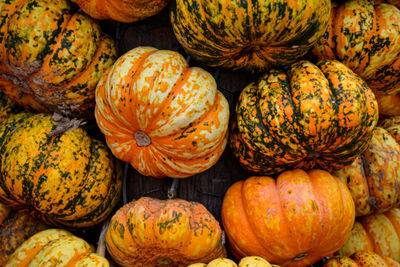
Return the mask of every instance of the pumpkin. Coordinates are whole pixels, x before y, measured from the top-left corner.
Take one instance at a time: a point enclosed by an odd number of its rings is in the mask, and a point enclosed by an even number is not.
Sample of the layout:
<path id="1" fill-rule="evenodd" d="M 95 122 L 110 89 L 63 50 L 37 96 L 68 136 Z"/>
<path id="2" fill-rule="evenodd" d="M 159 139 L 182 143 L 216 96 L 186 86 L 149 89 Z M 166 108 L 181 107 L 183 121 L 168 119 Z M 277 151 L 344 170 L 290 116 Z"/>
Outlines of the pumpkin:
<path id="1" fill-rule="evenodd" d="M 72 0 L 72 2 L 78 4 L 81 9 L 92 17 L 96 19 L 110 19 L 122 22 L 129 23 L 144 19 L 148 17 L 152 16 L 158 13 L 168 4 L 169 0 L 122 0 L 124 1 L 118 0 Z"/>
<path id="2" fill-rule="evenodd" d="M 46 225 L 39 221 L 34 219 L 29 215 L 19 211 L 15 212 L 0 202 L 0 244 L 3 244 L 0 248 L 0 266 L 4 266 L 8 259 L 11 254 L 27 239 L 34 234 L 47 228 Z"/>
<path id="3" fill-rule="evenodd" d="M 188 267 L 272 267 L 277 267 L 277 265 L 272 265 L 267 261 L 264 259 L 260 257 L 254 256 L 249 256 L 241 259 L 238 266 L 234 261 L 226 258 L 219 258 L 212 261 L 207 264 L 201 263 L 197 263 L 189 265 Z"/>
<path id="4" fill-rule="evenodd" d="M 224 246 L 224 237 L 218 222 L 206 208 L 200 203 L 186 201 L 181 199 L 163 200 L 153 199 L 146 196 L 125 205 L 117 211 L 110 221 L 110 225 L 106 233 L 106 242 L 108 251 L 116 263 L 122 266 L 134 266 L 153 267 L 168 266 L 181 267 L 197 262 L 208 262 L 216 258 L 227 256 Z"/>
<path id="5" fill-rule="evenodd" d="M 33 215 L 40 218 L 48 223 L 68 227 L 88 227 L 96 224 L 105 219 L 119 200 L 122 181 L 122 174 L 121 167 L 115 160 L 107 148 L 102 142 L 90 138 L 86 132 L 81 128 L 72 129 L 63 133 L 55 134 L 61 126 L 70 126 L 67 122 L 63 122 L 48 114 L 35 114 L 21 113 L 10 117 L 0 125 L 0 201 L 17 210 L 27 210 Z"/>
<path id="6" fill-rule="evenodd" d="M 291 0 L 287 1 L 267 0 L 252 0 L 233 1 L 219 0 L 209 1 L 187 0 L 172 1 L 171 10 L 171 21 L 174 32 L 178 41 L 193 58 L 209 66 L 231 68 L 236 69 L 243 68 L 253 71 L 263 71 L 268 69 L 272 66 L 281 65 L 292 63 L 307 53 L 324 33 L 329 19 L 331 4 L 329 0 Z"/>
<path id="7" fill-rule="evenodd" d="M 22 111 L 22 107 L 20 106 L 14 101 L 2 92 L 0 90 L 0 122 L 4 121 L 7 118 L 11 115 Z"/>
<path id="8" fill-rule="evenodd" d="M 255 172 L 269 175 L 293 168 L 311 169 L 318 168 L 332 171 L 352 163 L 358 155 L 366 149 L 378 119 L 378 107 L 374 94 L 363 81 L 342 63 L 326 60 L 315 65 L 307 61 L 300 61 L 291 65 L 287 72 L 276 70 L 270 70 L 257 82 L 250 83 L 241 93 L 236 106 L 236 114 L 231 125 L 230 144 L 233 152 L 245 169 Z"/>
<path id="9" fill-rule="evenodd" d="M 106 267 L 110 266 L 108 261 L 103 257 L 95 253 L 93 246 L 89 245 L 86 241 L 74 235 L 67 231 L 59 229 L 49 229 L 40 232 L 34 235 L 24 242 L 11 256 L 6 265 L 7 267 L 48 266 L 91 266 Z"/>
<path id="10" fill-rule="evenodd" d="M 400 93 L 397 93 L 389 95 L 376 96 L 379 108 L 379 115 L 382 117 L 395 116 L 399 116 L 400 114 Z"/>
<path id="11" fill-rule="evenodd" d="M 41 112 L 56 111 L 65 115 L 74 116 L 91 117 L 93 114 L 95 87 L 102 74 L 116 60 L 116 52 L 113 39 L 102 33 L 98 24 L 87 16 L 81 13 L 75 13 L 67 0 L 11 0 L 0 2 L 0 89 L 15 101 L 29 109 L 37 110 Z"/>
<path id="12" fill-rule="evenodd" d="M 355 204 L 356 212 L 356 216 L 362 216 L 374 213 L 382 213 L 396 207 L 400 207 L 400 146 L 388 131 L 380 127 L 376 127 L 371 140 L 366 151 L 362 154 L 350 165 L 345 167 L 334 173 L 337 177 L 347 184 L 353 197 Z"/>
<path id="13" fill-rule="evenodd" d="M 400 261 L 400 209 L 394 208 L 382 214 L 374 214 L 357 218 L 356 222 L 355 222 L 349 238 L 344 245 L 338 252 L 339 255 L 344 255 L 348 256 L 358 251 L 371 251 L 383 256 L 392 258 L 393 260 Z"/>
<path id="14" fill-rule="evenodd" d="M 366 251 L 361 251 L 353 254 L 349 256 L 338 256 L 330 259 L 322 266 L 327 267 L 373 267 L 390 267 L 388 266 L 396 267 L 400 267 L 400 263 L 397 262 L 389 258 L 383 258 L 376 254 L 372 252 Z"/>
<path id="15" fill-rule="evenodd" d="M 354 222 L 355 214 L 354 203 L 350 193 L 345 184 L 326 171 L 316 169 L 306 172 L 300 169 L 296 169 L 282 172 L 275 180 L 268 176 L 251 177 L 244 181 L 235 182 L 227 191 L 222 204 L 221 216 L 222 224 L 229 242 L 230 250 L 236 258 L 240 259 L 245 256 L 257 255 L 272 263 L 284 266 L 306 266 L 316 262 L 320 259 L 331 254 L 341 248 L 348 238 Z"/>
<path id="16" fill-rule="evenodd" d="M 380 126 L 387 130 L 394 139 L 400 144 L 400 116 L 393 116 L 383 120 L 380 122 Z"/>
<path id="17" fill-rule="evenodd" d="M 115 156 L 123 161 L 130 162 L 132 166 L 142 174 L 159 178 L 163 177 L 184 178 L 204 171 L 215 164 L 223 152 L 227 142 L 229 115 L 229 106 L 227 100 L 217 88 L 214 78 L 207 72 L 200 68 L 195 67 L 189 68 L 187 62 L 179 53 L 165 50 L 159 50 L 149 47 L 136 47 L 120 57 L 101 79 L 96 90 L 96 104 L 95 115 L 98 126 L 105 136 L 108 145 Z"/>
<path id="18" fill-rule="evenodd" d="M 385 3 L 374 3 L 368 0 L 350 0 L 339 4 L 333 3 L 328 27 L 326 32 L 316 45 L 312 52 L 317 58 L 336 59 L 344 63 L 363 78 L 374 91 L 376 94 L 383 95 L 392 94 L 396 92 L 400 92 L 400 11 L 396 6 Z"/>

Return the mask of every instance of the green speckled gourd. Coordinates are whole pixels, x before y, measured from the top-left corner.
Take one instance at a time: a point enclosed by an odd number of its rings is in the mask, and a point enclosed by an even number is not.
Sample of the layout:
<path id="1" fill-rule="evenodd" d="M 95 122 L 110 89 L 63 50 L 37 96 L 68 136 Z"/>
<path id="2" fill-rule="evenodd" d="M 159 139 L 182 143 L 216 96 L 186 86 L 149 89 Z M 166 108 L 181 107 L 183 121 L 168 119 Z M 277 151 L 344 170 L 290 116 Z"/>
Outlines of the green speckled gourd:
<path id="1" fill-rule="evenodd" d="M 363 80 L 342 63 L 335 61 L 325 60 L 315 65 L 307 61 L 300 61 L 291 65 L 286 72 L 278 70 L 270 70 L 256 83 L 252 83 L 243 90 L 237 103 L 235 116 L 231 125 L 230 146 L 244 168 L 254 172 L 271 175 L 288 169 L 297 168 L 310 169 L 319 168 L 331 171 L 352 163 L 358 155 L 366 149 L 378 119 L 378 104 L 372 91 Z"/>
<path id="2" fill-rule="evenodd" d="M 122 176 L 121 167 L 112 156 L 108 149 L 102 142 L 90 138 L 82 128 L 77 128 L 54 135 L 60 127 L 60 120 L 55 121 L 50 114 L 35 114 L 21 113 L 11 116 L 0 125 L 0 201 L 17 210 L 28 210 L 32 214 L 51 224 L 69 227 L 86 227 L 94 225 L 105 219 L 119 200 Z"/>
<path id="3" fill-rule="evenodd" d="M 178 0 L 171 3 L 171 20 L 174 32 L 179 42 L 193 58 L 210 66 L 232 68 L 237 69 L 242 68 L 252 71 L 263 71 L 275 65 L 284 65 L 292 63 L 306 54 L 325 32 L 329 20 L 331 5 L 331 0 L 289 0 L 285 1 L 279 0 L 210 0 L 206 1 L 192 0 Z"/>
<path id="4" fill-rule="evenodd" d="M 116 58 L 116 52 L 114 41 L 108 36 L 102 33 L 98 23 L 88 16 L 78 12 L 74 13 L 70 3 L 66 0 L 2 0 L 0 4 L 0 89 L 17 102 L 28 109 L 42 112 L 55 111 L 68 115 L 79 117 L 93 117 L 94 98 L 95 88 L 101 76 L 108 67 L 112 65 Z"/>

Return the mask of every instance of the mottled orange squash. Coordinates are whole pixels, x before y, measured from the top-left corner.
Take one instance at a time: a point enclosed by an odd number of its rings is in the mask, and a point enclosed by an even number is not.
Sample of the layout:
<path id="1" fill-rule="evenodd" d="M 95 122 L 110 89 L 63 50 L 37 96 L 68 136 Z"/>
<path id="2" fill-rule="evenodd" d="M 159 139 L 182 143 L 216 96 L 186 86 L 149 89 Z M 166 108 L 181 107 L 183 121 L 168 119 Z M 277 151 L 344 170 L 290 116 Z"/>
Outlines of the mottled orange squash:
<path id="1" fill-rule="evenodd" d="M 33 218 L 24 212 L 18 211 L 17 212 L 13 211 L 4 204 L 0 203 L 0 266 L 4 266 L 8 260 L 10 256 L 24 241 L 34 234 L 43 230 L 47 228 L 45 224 Z"/>
<path id="2" fill-rule="evenodd" d="M 380 122 L 380 126 L 389 132 L 394 139 L 400 144 L 400 116 L 393 116 L 385 119 Z"/>
<path id="3" fill-rule="evenodd" d="M 17 210 L 27 210 L 33 215 L 39 217 L 47 223 L 71 227 L 86 227 L 95 225 L 105 219 L 110 213 L 118 201 L 121 192 L 122 178 L 121 167 L 104 144 L 97 140 L 90 138 L 86 131 L 81 128 L 74 129 L 73 121 L 62 122 L 49 114 L 36 114 L 20 113 L 10 117 L 0 124 L 0 201 Z M 70 131 L 58 132 L 61 126 L 70 126 Z"/>
<path id="4" fill-rule="evenodd" d="M 323 267 L 400 267 L 400 263 L 397 262 L 390 258 L 382 257 L 375 253 L 368 251 L 361 251 L 353 254 L 349 256 L 337 256 L 330 259 L 324 263 Z"/>
<path id="5" fill-rule="evenodd" d="M 221 214 L 222 224 L 229 242 L 231 252 L 239 259 L 245 256 L 258 255 L 272 263 L 284 266 L 307 266 L 333 253 L 343 246 L 350 234 L 355 218 L 355 208 L 351 195 L 345 184 L 327 172 L 317 169 L 306 172 L 300 169 L 296 169 L 284 172 L 278 176 L 277 180 L 267 176 L 251 177 L 244 181 L 237 182 L 230 187 L 226 193 L 223 201 Z"/>
<path id="6" fill-rule="evenodd" d="M 220 258 L 213 260 L 207 264 L 201 263 L 197 263 L 189 265 L 188 267 L 278 267 L 278 265 L 271 265 L 269 262 L 262 258 L 257 256 L 249 256 L 241 259 L 238 265 L 233 261 L 227 258 Z"/>
<path id="7" fill-rule="evenodd" d="M 112 218 L 106 234 L 107 249 L 116 263 L 123 266 L 160 267 L 164 266 L 183 267 L 196 262 L 208 262 L 217 258 L 226 256 L 224 245 L 224 237 L 218 222 L 202 204 L 194 202 L 188 202 L 182 199 L 162 200 L 144 197 L 124 205 Z"/>
<path id="8" fill-rule="evenodd" d="M 101 79 L 96 90 L 96 105 L 95 114 L 97 123 L 114 155 L 123 161 L 130 162 L 132 166 L 142 174 L 159 178 L 164 177 L 185 178 L 207 170 L 216 163 L 226 146 L 228 135 L 229 107 L 227 100 L 217 88 L 214 78 L 207 72 L 200 68 L 194 67 L 189 67 L 183 56 L 176 52 L 156 49 L 151 47 L 138 47 L 131 50 L 119 58 L 113 66 Z"/>
<path id="9" fill-rule="evenodd" d="M 93 117 L 95 87 L 103 72 L 116 60 L 116 51 L 113 40 L 102 32 L 98 24 L 87 16 L 81 13 L 73 13 L 73 9 L 68 1 L 64 0 L 9 0 L 0 2 L 0 89 L 24 107 L 42 112 L 55 111 L 72 116 Z"/>
<path id="10" fill-rule="evenodd" d="M 396 6 L 386 3 L 374 3 L 374 1 L 364 0 L 350 0 L 332 4 L 332 10 L 328 28 L 326 32 L 316 45 L 312 52 L 316 56 L 320 59 L 337 59 L 345 64 L 362 77 L 375 92 L 380 95 L 391 94 L 400 92 L 400 11 Z"/>
<path id="11" fill-rule="evenodd" d="M 95 253 L 94 252 L 94 248 L 84 240 L 75 236 L 68 231 L 57 229 L 49 229 L 40 232 L 34 235 L 24 242 L 11 256 L 6 265 L 8 267 L 48 266 L 56 267 L 59 266 L 71 266 L 82 267 L 87 266 L 106 267 L 110 266 L 109 262 L 103 257 Z"/>
<path id="12" fill-rule="evenodd" d="M 325 32 L 329 18 L 331 7 L 331 1 L 327 0 L 244 0 L 238 1 L 216 0 L 209 1 L 199 0 L 177 0 L 172 2 L 171 9 L 171 21 L 173 29 L 178 41 L 193 58 L 210 66 L 232 68 L 236 69 L 243 68 L 254 72 L 266 70 L 273 66 L 290 64 L 305 55 Z"/>
<path id="13" fill-rule="evenodd" d="M 350 165 L 345 167 L 334 173 L 339 178 L 346 184 L 350 190 L 355 204 L 356 212 L 356 216 L 362 216 L 374 213 L 382 213 L 396 207 L 400 207 L 400 145 L 391 135 L 388 131 L 380 127 L 376 127 L 371 140 L 368 144 L 368 148 Z"/>
<path id="14" fill-rule="evenodd" d="M 396 208 L 382 214 L 374 214 L 357 218 L 352 230 L 349 238 L 344 245 L 338 252 L 339 255 L 344 255 L 348 256 L 358 251 L 371 251 L 376 253 L 383 257 L 389 257 L 396 261 L 400 261 L 400 209 Z"/>
<path id="15" fill-rule="evenodd" d="M 72 2 L 78 4 L 81 9 L 92 17 L 96 19 L 110 19 L 122 22 L 129 23 L 136 21 L 141 20 L 154 15 L 160 12 L 163 8 L 167 6 L 169 0 L 72 0 Z"/>
<path id="16" fill-rule="evenodd" d="M 233 152 L 243 167 L 251 171 L 267 175 L 276 174 L 288 169 L 295 168 L 309 169 L 318 168 L 333 171 L 350 164 L 366 149 L 378 120 L 378 107 L 376 99 L 371 88 L 347 67 L 338 61 L 324 60 L 315 65 L 308 61 L 300 61 L 291 65 L 287 71 L 277 70 L 270 70 L 257 82 L 250 83 L 241 93 L 236 106 L 236 113 L 231 124 L 230 143 Z"/>
<path id="17" fill-rule="evenodd" d="M 386 95 L 376 96 L 379 108 L 379 115 L 382 117 L 395 116 L 399 116 L 400 114 L 400 93 L 395 93 L 390 95 Z"/>

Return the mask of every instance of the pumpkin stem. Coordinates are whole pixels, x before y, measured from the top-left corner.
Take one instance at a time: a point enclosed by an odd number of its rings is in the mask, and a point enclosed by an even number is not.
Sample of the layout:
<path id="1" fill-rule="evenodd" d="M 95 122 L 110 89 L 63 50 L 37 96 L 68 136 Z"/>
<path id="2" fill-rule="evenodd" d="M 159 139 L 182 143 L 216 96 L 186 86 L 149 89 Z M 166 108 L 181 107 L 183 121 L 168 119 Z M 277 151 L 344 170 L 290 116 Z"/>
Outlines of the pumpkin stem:
<path id="1" fill-rule="evenodd" d="M 134 133 L 134 137 L 138 146 L 140 147 L 145 146 L 147 146 L 151 144 L 151 140 L 149 136 L 143 131 L 142 131 L 139 130 Z"/>
<path id="2" fill-rule="evenodd" d="M 177 189 L 179 185 L 179 179 L 175 178 L 174 178 L 170 188 L 169 187 L 168 194 L 168 199 L 175 199 L 177 194 Z"/>
<path id="3" fill-rule="evenodd" d="M 100 255 L 101 256 L 105 257 L 106 243 L 105 237 L 109 226 L 109 221 L 105 221 L 107 222 L 104 222 L 102 228 L 97 245 L 97 248 L 96 253 Z"/>
<path id="4" fill-rule="evenodd" d="M 87 123 L 87 122 L 80 119 L 74 118 L 71 119 L 64 116 L 58 113 L 54 113 L 52 117 L 52 118 L 55 123 L 55 129 L 52 129 L 49 134 L 50 137 L 76 129 L 83 125 Z"/>

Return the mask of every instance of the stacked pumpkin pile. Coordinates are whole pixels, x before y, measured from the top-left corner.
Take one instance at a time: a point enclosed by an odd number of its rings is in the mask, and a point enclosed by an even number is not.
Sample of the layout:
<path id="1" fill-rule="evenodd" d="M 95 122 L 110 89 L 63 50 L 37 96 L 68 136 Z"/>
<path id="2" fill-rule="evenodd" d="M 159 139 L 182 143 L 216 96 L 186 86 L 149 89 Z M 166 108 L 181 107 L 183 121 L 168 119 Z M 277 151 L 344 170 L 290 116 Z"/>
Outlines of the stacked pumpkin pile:
<path id="1" fill-rule="evenodd" d="M 400 1 L 349 0 L 338 4 L 329 0 L 285 1 L 272 0 L 242 1 L 136 0 L 126 1 L 108 0 L 74 1 L 77 5 L 66 0 L 8 0 L 0 2 L 0 89 L 3 93 L 0 99 L 0 209 L 0 238 L 8 245 L 1 249 L 0 266 L 109 266 L 109 259 L 122 266 L 275 266 L 306 266 L 313 264 L 328 266 L 400 266 Z M 128 162 L 141 174 L 158 178 L 187 178 L 207 170 L 217 163 L 228 144 L 241 166 L 255 175 L 231 185 L 223 199 L 220 224 L 202 204 L 174 198 L 163 200 L 146 197 L 120 205 L 122 182 L 121 161 Z M 183 56 L 177 52 L 148 47 L 136 47 L 121 55 L 117 52 L 114 40 L 104 33 L 95 19 L 108 19 L 130 23 L 152 16 L 168 6 L 171 24 L 177 40 L 194 62 L 208 67 L 247 71 L 259 77 L 243 89 L 231 115 L 229 104 L 212 75 L 202 68 L 190 66 Z M 82 235 L 82 230 L 92 229 L 113 216 L 100 235 L 100 245 L 96 255 L 93 246 L 69 231 Z M 96 140 L 83 128 L 95 122 L 106 140 Z M 227 259 L 227 250 L 239 263 Z M 102 242 L 106 243 L 108 254 L 103 251 Z"/>

